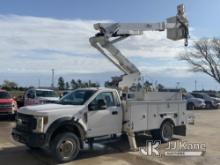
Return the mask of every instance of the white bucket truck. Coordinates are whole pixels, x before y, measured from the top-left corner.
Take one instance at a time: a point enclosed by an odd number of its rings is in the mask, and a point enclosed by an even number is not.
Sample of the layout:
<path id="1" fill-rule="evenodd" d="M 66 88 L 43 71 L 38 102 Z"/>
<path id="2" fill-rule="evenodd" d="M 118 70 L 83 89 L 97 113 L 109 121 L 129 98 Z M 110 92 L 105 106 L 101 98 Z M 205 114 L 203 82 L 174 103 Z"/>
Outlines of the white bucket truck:
<path id="1" fill-rule="evenodd" d="M 181 135 L 185 135 L 187 118 L 186 113 L 186 104 L 180 93 L 165 93 L 153 92 L 147 93 L 142 89 L 137 89 L 137 84 L 140 79 L 140 73 L 136 66 L 126 59 L 121 53 L 113 44 L 130 36 L 143 34 L 144 31 L 163 31 L 167 29 L 167 37 L 173 40 L 185 39 L 185 45 L 187 45 L 188 33 L 188 23 L 184 13 L 184 6 L 179 4 L 177 16 L 167 19 L 167 22 L 153 23 L 100 23 L 93 26 L 100 32 L 90 39 L 91 45 L 97 49 L 122 71 L 125 73 L 117 89 L 101 88 L 92 88 L 78 89 L 63 97 L 58 104 L 49 104 L 24 107 L 18 110 L 16 121 L 16 126 L 12 131 L 12 135 L 15 140 L 25 144 L 31 148 L 45 147 L 50 149 L 55 158 L 60 162 L 65 162 L 75 159 L 83 147 L 84 142 L 94 141 L 99 137 L 111 135 L 128 134 L 129 143 L 131 149 L 137 149 L 135 138 L 135 134 L 141 132 L 150 132 L 154 139 L 159 139 L 163 142 L 169 142 L 174 134 Z M 123 95 L 119 94 L 123 90 Z"/>

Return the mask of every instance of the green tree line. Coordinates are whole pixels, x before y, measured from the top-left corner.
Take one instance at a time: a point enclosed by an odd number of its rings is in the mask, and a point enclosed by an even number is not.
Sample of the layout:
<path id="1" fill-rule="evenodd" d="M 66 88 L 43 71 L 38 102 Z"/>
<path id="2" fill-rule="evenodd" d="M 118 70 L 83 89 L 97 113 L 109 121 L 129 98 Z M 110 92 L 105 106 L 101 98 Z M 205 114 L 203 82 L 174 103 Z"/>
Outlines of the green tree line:
<path id="1" fill-rule="evenodd" d="M 63 77 L 59 77 L 58 80 L 58 89 L 61 90 L 69 90 L 69 89 L 73 90 L 79 88 L 94 87 L 98 87 L 100 86 L 99 83 L 95 82 L 90 81 L 92 80 L 87 81 L 83 81 L 79 79 L 77 80 L 73 79 L 69 82 L 64 80 L 64 78 Z"/>

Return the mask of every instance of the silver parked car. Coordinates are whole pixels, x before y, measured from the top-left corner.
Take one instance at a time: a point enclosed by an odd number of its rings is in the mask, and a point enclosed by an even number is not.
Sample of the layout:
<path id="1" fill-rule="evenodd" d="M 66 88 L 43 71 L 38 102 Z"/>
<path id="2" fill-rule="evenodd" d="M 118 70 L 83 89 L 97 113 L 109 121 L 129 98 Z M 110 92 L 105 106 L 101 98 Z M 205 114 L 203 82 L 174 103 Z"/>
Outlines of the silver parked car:
<path id="1" fill-rule="evenodd" d="M 186 99 L 187 103 L 187 110 L 202 109 L 204 109 L 206 107 L 205 100 L 203 99 L 194 97 L 192 94 L 188 93 L 182 98 Z"/>
<path id="2" fill-rule="evenodd" d="M 194 93 L 195 92 L 191 93 L 194 97 L 202 99 L 206 100 L 205 101 L 206 107 L 207 109 L 218 108 L 219 104 L 219 101 L 218 100 L 211 97 L 207 94 L 205 93 L 198 93 L 196 92 Z"/>

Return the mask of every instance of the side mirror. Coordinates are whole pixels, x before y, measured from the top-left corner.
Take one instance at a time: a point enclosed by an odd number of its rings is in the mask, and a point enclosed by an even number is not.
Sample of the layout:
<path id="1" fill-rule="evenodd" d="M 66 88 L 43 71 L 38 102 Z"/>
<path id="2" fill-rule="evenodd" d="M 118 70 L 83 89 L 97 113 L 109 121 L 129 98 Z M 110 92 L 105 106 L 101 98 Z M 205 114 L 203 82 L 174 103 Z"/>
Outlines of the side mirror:
<path id="1" fill-rule="evenodd" d="M 88 105 L 88 110 L 90 111 L 99 110 L 103 110 L 107 108 L 107 106 L 104 100 L 103 99 L 99 99 L 99 101 L 98 99 L 96 103 L 93 102 Z"/>
<path id="2" fill-rule="evenodd" d="M 91 111 L 95 110 L 96 109 L 96 105 L 91 103 L 88 105 L 88 110 Z"/>
<path id="3" fill-rule="evenodd" d="M 17 100 L 16 96 L 13 96 L 13 100 L 16 101 Z"/>
<path id="4" fill-rule="evenodd" d="M 98 109 L 106 109 L 107 107 L 107 106 L 104 100 L 103 99 L 99 99 L 97 102 Z"/>

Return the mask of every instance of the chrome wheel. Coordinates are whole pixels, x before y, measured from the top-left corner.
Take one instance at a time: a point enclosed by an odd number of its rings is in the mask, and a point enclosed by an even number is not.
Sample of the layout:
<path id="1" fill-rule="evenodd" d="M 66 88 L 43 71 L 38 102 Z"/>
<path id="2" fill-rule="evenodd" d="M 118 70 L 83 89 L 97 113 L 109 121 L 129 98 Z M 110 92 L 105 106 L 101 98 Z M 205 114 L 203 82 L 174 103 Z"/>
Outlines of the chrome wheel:
<path id="1" fill-rule="evenodd" d="M 169 122 L 167 122 L 163 124 L 162 129 L 162 133 L 161 131 L 162 134 L 162 138 L 165 140 L 163 141 L 167 141 L 166 142 L 171 140 L 173 135 L 173 125 Z"/>
<path id="2" fill-rule="evenodd" d="M 67 158 L 70 157 L 76 148 L 76 146 L 73 142 L 69 140 L 65 140 L 64 142 L 63 140 L 59 147 L 59 151 L 61 155 L 63 158 Z"/>
<path id="3" fill-rule="evenodd" d="M 73 133 L 68 132 L 66 133 L 58 134 L 58 135 L 54 137 L 55 138 L 51 141 L 50 146 L 51 151 L 55 159 L 60 163 L 62 163 L 70 161 L 75 159 L 79 153 L 80 149 L 80 142 L 78 137 Z"/>

